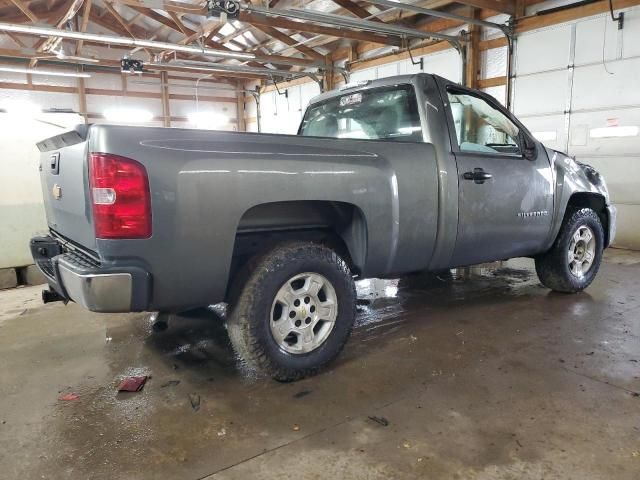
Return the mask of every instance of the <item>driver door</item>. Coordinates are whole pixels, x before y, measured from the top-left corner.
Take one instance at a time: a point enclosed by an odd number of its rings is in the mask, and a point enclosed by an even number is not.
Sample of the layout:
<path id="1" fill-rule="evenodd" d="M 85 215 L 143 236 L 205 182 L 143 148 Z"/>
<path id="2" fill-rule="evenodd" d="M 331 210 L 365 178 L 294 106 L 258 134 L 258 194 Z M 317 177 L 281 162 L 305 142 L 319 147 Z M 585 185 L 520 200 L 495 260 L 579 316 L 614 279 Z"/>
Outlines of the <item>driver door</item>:
<path id="1" fill-rule="evenodd" d="M 525 136 L 529 134 L 493 97 L 452 84 L 442 83 L 441 89 L 449 126 L 453 154 L 457 163 L 459 204 L 457 237 L 451 264 L 460 266 L 529 255 L 540 251 L 551 227 L 553 207 L 553 195 L 550 163 L 544 150 L 531 139 L 527 143 Z M 526 143 L 537 146 L 525 154 Z"/>

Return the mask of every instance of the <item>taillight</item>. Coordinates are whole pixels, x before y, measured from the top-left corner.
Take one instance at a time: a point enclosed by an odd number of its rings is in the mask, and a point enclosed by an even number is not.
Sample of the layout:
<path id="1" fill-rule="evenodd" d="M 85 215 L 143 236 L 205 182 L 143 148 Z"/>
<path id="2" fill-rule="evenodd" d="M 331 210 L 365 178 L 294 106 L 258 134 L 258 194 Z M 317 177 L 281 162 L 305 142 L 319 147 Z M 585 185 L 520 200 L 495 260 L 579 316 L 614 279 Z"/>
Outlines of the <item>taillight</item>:
<path id="1" fill-rule="evenodd" d="M 89 176 L 96 237 L 106 239 L 122 239 L 149 238 L 152 232 L 150 195 L 148 178 L 145 168 L 138 162 L 134 160 L 115 155 L 102 153 L 90 153 Z"/>

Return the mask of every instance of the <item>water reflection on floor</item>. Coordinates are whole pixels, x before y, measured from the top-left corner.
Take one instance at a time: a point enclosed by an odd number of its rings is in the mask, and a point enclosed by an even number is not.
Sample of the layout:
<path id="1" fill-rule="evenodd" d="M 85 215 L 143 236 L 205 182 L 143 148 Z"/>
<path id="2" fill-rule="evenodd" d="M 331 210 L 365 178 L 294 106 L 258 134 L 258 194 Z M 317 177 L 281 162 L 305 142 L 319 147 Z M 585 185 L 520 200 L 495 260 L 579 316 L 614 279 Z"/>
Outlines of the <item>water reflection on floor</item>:
<path id="1" fill-rule="evenodd" d="M 520 287 L 537 282 L 537 278 L 531 267 L 531 260 L 523 259 L 516 262 L 498 262 L 435 272 L 421 272 L 394 279 L 367 279 L 356 282 L 358 301 L 358 313 L 355 324 L 355 333 L 386 329 L 391 332 L 408 317 L 407 312 L 415 307 L 427 308 L 431 305 L 440 305 L 460 301 L 470 296 L 487 294 L 490 289 L 512 295 L 517 294 Z"/>

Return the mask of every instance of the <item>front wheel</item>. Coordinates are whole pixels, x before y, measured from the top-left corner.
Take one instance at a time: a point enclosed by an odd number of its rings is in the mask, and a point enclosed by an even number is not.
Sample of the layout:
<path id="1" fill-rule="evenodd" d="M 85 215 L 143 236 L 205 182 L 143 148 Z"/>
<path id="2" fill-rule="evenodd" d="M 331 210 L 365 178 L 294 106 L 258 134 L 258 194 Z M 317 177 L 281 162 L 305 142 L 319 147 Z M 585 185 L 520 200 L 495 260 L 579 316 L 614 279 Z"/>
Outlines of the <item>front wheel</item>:
<path id="1" fill-rule="evenodd" d="M 550 250 L 535 259 L 536 270 L 541 283 L 552 290 L 568 293 L 573 293 L 584 290 L 592 283 L 599 269 L 603 253 L 604 235 L 602 224 L 596 212 L 588 207 L 573 211 L 567 215 L 554 244 Z"/>
<path id="2" fill-rule="evenodd" d="M 334 251 L 322 245 L 305 242 L 292 242 L 281 245 L 249 262 L 244 268 L 232 290 L 230 301 L 232 308 L 227 325 L 230 338 L 237 354 L 251 366 L 281 381 L 292 381 L 314 374 L 337 356 L 348 339 L 355 317 L 355 286 L 348 266 Z"/>

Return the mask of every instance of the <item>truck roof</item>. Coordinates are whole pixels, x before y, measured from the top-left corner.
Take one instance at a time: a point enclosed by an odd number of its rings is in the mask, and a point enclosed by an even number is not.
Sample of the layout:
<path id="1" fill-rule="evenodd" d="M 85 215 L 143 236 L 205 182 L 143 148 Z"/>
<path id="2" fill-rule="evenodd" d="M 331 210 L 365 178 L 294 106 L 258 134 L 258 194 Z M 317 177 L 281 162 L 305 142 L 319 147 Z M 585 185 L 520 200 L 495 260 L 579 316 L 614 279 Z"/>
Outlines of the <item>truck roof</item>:
<path id="1" fill-rule="evenodd" d="M 346 92 L 366 90 L 379 87 L 396 85 L 399 84 L 413 84 L 417 86 L 419 83 L 421 78 L 428 76 L 442 78 L 435 74 L 421 73 L 411 74 L 386 77 L 381 79 L 349 83 L 337 89 L 325 92 L 311 99 L 309 105 L 324 101 L 331 98 L 345 94 Z"/>

